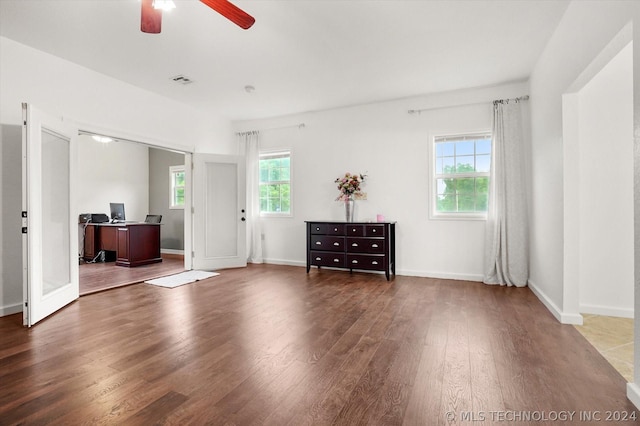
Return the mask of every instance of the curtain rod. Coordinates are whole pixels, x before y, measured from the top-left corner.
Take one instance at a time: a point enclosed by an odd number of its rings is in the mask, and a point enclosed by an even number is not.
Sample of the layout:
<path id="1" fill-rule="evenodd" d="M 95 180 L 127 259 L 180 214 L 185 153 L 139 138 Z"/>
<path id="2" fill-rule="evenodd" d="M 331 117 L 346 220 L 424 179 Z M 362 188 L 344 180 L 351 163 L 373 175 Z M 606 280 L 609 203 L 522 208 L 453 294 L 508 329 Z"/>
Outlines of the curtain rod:
<path id="1" fill-rule="evenodd" d="M 489 102 L 476 102 L 472 103 L 468 103 L 452 105 L 439 107 L 432 107 L 420 109 L 414 109 L 408 110 L 408 113 L 412 115 L 415 114 L 419 114 L 424 111 L 439 109 L 453 108 L 458 107 L 476 105 L 482 104 L 486 104 Z M 501 102 L 499 101 L 506 102 L 513 101 L 517 102 L 527 100 L 529 99 L 529 95 L 524 95 L 519 97 L 507 99 L 495 100 L 491 102 Z"/>
<path id="2" fill-rule="evenodd" d="M 283 126 L 268 128 L 243 132 L 237 132 L 236 135 L 241 135 L 246 133 L 255 132 L 265 131 L 276 130 L 291 128 L 296 128 L 301 129 L 305 127 L 306 126 L 304 122 L 292 125 Z"/>

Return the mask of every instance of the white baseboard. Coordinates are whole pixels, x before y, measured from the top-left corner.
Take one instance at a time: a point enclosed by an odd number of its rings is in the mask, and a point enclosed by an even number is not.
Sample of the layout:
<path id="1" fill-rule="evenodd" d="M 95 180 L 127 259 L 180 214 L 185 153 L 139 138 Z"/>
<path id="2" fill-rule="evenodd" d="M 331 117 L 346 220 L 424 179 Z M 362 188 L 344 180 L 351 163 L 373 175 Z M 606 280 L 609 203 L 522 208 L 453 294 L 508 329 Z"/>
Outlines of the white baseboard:
<path id="1" fill-rule="evenodd" d="M 184 255 L 184 250 L 168 249 L 161 249 L 161 254 L 171 254 L 180 255 Z"/>
<path id="2" fill-rule="evenodd" d="M 263 259 L 263 263 L 281 265 L 291 266 L 306 267 L 306 261 L 296 261 L 280 259 L 264 258 Z"/>
<path id="3" fill-rule="evenodd" d="M 423 271 L 405 270 L 397 270 L 395 274 L 403 276 L 411 276 L 431 278 L 456 280 L 463 281 L 473 281 L 482 282 L 484 276 L 477 274 L 466 274 L 442 272 Z M 306 261 L 298 261 L 281 259 L 265 258 L 264 257 L 263 262 L 269 264 L 293 266 L 306 267 Z M 327 266 L 322 268 L 328 268 Z M 340 269 L 339 267 L 334 269 Z"/>
<path id="4" fill-rule="evenodd" d="M 560 323 L 564 324 L 583 325 L 583 316 L 577 313 L 573 314 L 565 313 L 533 282 L 529 279 L 528 285 L 531 290 L 552 314 Z"/>
<path id="5" fill-rule="evenodd" d="M 420 277 L 454 280 L 463 281 L 469 281 L 482 282 L 484 277 L 479 274 L 465 274 L 448 272 L 426 271 L 404 270 L 398 270 L 397 275 Z"/>
<path id="6" fill-rule="evenodd" d="M 21 302 L 17 304 L 4 306 L 0 307 L 0 317 L 2 317 L 10 315 L 21 312 L 23 311 Z"/>
<path id="7" fill-rule="evenodd" d="M 627 397 L 636 407 L 636 408 L 640 409 L 640 387 L 638 384 L 634 383 L 627 383 Z"/>
<path id="8" fill-rule="evenodd" d="M 597 305 L 581 304 L 579 308 L 581 313 L 608 316 L 626 318 L 634 318 L 634 310 L 632 309 L 604 306 Z"/>

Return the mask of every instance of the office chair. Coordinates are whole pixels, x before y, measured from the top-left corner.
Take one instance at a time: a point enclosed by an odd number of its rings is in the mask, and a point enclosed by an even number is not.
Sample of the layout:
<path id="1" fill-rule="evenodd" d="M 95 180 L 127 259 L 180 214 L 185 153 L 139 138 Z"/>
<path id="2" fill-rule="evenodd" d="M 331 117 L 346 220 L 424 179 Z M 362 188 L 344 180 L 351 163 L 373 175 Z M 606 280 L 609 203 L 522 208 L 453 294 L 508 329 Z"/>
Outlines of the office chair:
<path id="1" fill-rule="evenodd" d="M 146 223 L 161 223 L 162 217 L 162 215 L 146 215 L 145 222 Z"/>

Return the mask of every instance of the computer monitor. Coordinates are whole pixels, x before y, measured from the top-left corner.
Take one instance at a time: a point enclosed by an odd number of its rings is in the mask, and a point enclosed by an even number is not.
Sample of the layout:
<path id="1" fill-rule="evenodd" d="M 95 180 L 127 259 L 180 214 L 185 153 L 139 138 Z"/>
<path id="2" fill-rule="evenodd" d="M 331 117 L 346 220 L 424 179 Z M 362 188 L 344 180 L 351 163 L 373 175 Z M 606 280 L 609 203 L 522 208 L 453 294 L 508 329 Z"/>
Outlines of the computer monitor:
<path id="1" fill-rule="evenodd" d="M 124 204 L 122 203 L 110 203 L 110 216 L 112 220 L 117 221 L 124 221 L 125 219 L 125 215 Z"/>

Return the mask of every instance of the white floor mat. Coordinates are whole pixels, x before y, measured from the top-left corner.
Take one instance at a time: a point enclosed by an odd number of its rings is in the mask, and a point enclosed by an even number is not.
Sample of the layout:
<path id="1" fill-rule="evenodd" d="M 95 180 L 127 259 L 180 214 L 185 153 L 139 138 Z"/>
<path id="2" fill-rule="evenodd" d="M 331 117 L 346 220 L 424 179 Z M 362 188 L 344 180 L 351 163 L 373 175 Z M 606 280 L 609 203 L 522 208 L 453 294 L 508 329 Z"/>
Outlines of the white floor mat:
<path id="1" fill-rule="evenodd" d="M 206 271 L 194 270 L 187 271 L 177 274 L 146 281 L 145 283 L 168 288 L 172 288 L 204 279 L 213 277 L 219 275 L 219 273 Z"/>

